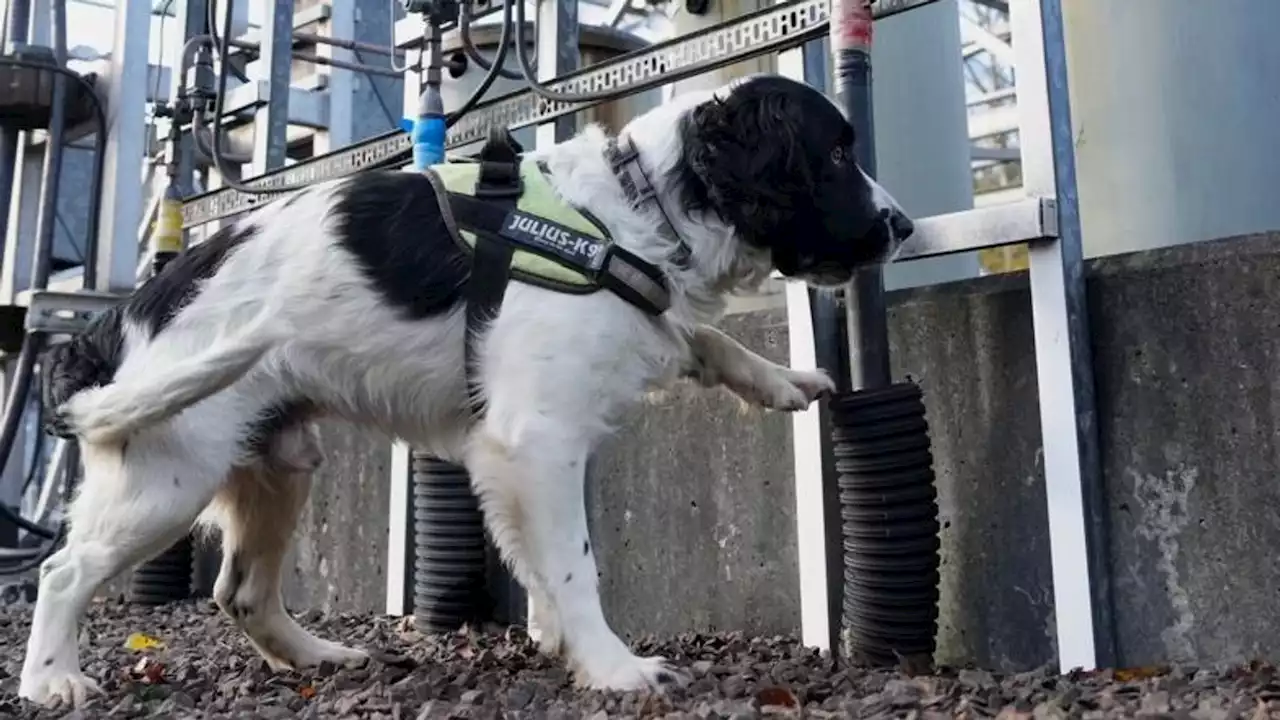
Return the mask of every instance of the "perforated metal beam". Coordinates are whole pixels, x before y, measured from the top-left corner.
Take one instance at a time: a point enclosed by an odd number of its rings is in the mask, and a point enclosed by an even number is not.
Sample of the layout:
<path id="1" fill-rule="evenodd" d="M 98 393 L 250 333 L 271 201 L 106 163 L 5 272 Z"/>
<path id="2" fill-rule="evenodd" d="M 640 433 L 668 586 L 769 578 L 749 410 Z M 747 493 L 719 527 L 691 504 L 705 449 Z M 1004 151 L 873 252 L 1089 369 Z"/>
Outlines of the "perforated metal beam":
<path id="1" fill-rule="evenodd" d="M 656 44 L 648 48 L 590 66 L 548 84 L 553 91 L 612 91 L 623 97 L 758 56 L 791 48 L 826 34 L 830 13 L 830 0 L 795 0 L 742 16 L 730 22 Z M 248 181 L 249 185 L 263 192 L 247 194 L 224 188 L 197 196 L 183 204 L 184 227 L 189 228 L 243 212 L 280 196 L 271 188 L 326 181 L 369 169 L 405 165 L 412 155 L 409 135 L 396 130 L 324 156 L 317 157 Z M 451 149 L 484 139 L 490 126 L 506 126 L 513 129 L 541 124 L 601 103 L 597 102 L 567 103 L 548 101 L 525 89 L 481 103 L 450 129 L 447 144 Z M 935 0 L 880 0 L 873 5 L 878 19 L 927 4 Z"/>

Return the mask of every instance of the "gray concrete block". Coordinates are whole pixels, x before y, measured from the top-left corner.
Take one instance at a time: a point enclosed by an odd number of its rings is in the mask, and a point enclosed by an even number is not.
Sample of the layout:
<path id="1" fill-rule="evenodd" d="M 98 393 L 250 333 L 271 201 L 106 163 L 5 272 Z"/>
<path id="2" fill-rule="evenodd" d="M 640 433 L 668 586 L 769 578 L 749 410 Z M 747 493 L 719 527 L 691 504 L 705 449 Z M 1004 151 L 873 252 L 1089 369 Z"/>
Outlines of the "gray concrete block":
<path id="1" fill-rule="evenodd" d="M 593 460 L 588 493 L 589 517 L 601 574 L 601 589 L 606 615 L 617 632 L 626 637 L 647 633 L 672 633 L 691 630 L 740 629 L 759 634 L 799 632 L 799 598 L 794 519 L 794 496 L 789 415 L 745 409 L 735 396 L 684 383 L 666 397 L 637 409 Z M 744 344 L 776 361 L 787 361 L 785 311 L 729 317 L 723 327 Z"/>

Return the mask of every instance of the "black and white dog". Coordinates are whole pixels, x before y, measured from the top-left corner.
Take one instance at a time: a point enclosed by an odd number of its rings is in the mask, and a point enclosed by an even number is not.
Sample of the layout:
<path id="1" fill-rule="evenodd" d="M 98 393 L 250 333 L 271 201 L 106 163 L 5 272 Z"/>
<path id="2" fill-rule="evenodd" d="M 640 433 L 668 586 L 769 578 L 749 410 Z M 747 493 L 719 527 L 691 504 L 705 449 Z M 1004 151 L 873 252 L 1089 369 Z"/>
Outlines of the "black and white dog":
<path id="1" fill-rule="evenodd" d="M 531 626 L 543 651 L 564 655 L 580 683 L 600 689 L 656 688 L 678 677 L 660 658 L 637 657 L 611 630 L 602 612 L 584 505 L 584 464 L 591 449 L 646 391 L 685 376 L 727 388 L 752 404 L 778 410 L 799 411 L 833 386 L 827 376 L 769 363 L 713 328 L 729 293 L 757 288 L 772 270 L 824 287 L 847 283 L 856 267 L 887 261 L 912 229 L 900 207 L 855 164 L 853 129 L 826 96 L 781 76 L 756 76 L 709 93 L 683 95 L 631 121 L 624 129 L 656 191 L 656 202 L 634 206 L 604 155 L 609 138 L 596 127 L 538 154 L 563 200 L 601 220 L 617 243 L 662 269 L 672 299 L 661 316 L 647 315 L 612 293 L 566 294 L 512 281 L 500 311 L 477 340 L 478 376 L 486 405 L 478 419 L 469 409 L 464 369 L 465 303 L 470 258 L 451 240 L 431 182 L 418 172 L 374 172 L 317 185 L 252 213 L 175 259 L 163 273 L 72 341 L 51 349 L 43 364 L 45 403 L 81 443 L 86 474 L 71 507 L 66 545 L 44 564 L 20 685 L 21 696 L 43 704 L 59 699 L 80 704 L 97 686 L 79 669 L 77 623 L 103 581 L 169 546 L 197 522 L 221 528 L 225 559 L 215 587 L 215 599 L 274 668 L 363 661 L 366 653 L 314 637 L 288 616 L 280 597 L 281 562 L 321 457 L 309 419 L 324 415 L 376 427 L 469 469 L 492 536 L 533 602 Z M 668 226 L 688 248 L 687 261 L 673 262 L 673 241 Z"/>

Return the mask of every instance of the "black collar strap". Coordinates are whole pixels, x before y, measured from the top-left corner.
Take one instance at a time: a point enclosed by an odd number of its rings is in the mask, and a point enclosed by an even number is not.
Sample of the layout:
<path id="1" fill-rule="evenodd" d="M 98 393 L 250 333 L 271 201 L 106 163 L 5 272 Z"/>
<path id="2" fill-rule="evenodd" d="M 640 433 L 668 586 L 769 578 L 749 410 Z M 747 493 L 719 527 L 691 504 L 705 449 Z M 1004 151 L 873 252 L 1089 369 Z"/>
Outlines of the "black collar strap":
<path id="1" fill-rule="evenodd" d="M 620 183 L 629 202 L 636 208 L 649 201 L 654 203 L 662 217 L 658 232 L 676 243 L 677 247 L 671 257 L 672 262 L 678 267 L 687 268 L 691 261 L 691 249 L 676 230 L 640 162 L 639 152 L 627 135 L 608 139 L 605 150 L 605 158 Z"/>

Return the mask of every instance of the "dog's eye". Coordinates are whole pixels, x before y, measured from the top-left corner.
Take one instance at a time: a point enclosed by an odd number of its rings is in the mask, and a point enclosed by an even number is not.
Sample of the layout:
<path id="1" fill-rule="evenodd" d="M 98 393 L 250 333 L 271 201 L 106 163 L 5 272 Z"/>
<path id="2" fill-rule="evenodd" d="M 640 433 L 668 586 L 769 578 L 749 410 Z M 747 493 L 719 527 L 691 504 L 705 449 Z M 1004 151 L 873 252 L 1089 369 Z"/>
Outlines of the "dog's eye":
<path id="1" fill-rule="evenodd" d="M 846 163 L 848 155 L 846 148 L 842 145 L 838 145 L 831 150 L 831 159 L 833 163 L 838 166 L 842 166 Z"/>

